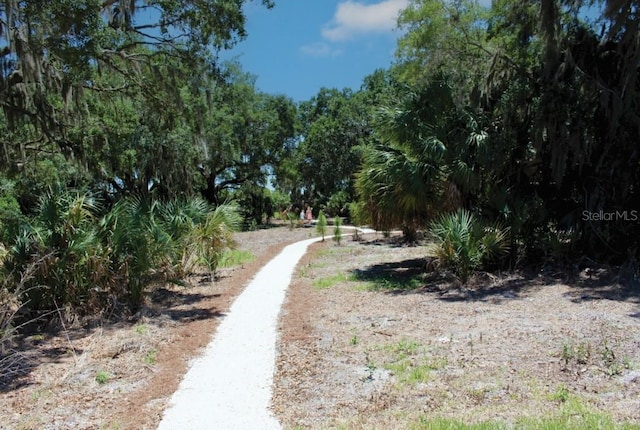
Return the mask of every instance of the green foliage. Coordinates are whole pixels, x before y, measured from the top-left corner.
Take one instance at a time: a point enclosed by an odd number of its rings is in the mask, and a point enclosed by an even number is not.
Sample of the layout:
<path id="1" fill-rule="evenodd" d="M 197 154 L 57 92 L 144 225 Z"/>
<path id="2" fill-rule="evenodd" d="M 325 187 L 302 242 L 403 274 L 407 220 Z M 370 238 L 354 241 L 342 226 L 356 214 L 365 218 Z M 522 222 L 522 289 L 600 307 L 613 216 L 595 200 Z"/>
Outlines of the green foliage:
<path id="1" fill-rule="evenodd" d="M 0 243 L 5 243 L 9 242 L 16 237 L 22 224 L 26 223 L 26 217 L 23 216 L 18 202 L 13 193 L 13 184 L 7 181 L 0 187 Z"/>
<path id="2" fill-rule="evenodd" d="M 327 221 L 326 216 L 325 216 L 323 211 L 320 211 L 318 217 L 316 228 L 317 233 L 322 236 L 322 241 L 324 241 L 327 230 Z"/>
<path id="3" fill-rule="evenodd" d="M 369 90 L 356 92 L 346 89 L 342 90 L 322 88 L 315 96 L 299 105 L 297 122 L 300 135 L 304 137 L 296 149 L 295 158 L 290 178 L 292 195 L 294 199 L 299 196 L 314 207 L 323 208 L 326 215 L 340 215 L 344 211 L 346 202 L 354 200 L 353 176 L 359 165 L 361 145 L 369 143 L 371 139 L 372 106 L 367 98 L 375 97 L 376 93 L 383 90 L 373 87 Z"/>
<path id="4" fill-rule="evenodd" d="M 188 248 L 194 248 L 200 264 L 202 264 L 214 273 L 218 266 L 225 250 L 234 246 L 232 235 L 233 231 L 238 230 L 241 224 L 241 218 L 239 214 L 237 206 L 229 204 L 219 206 L 212 212 L 208 215 L 204 221 L 194 229 L 188 240 Z"/>
<path id="5" fill-rule="evenodd" d="M 576 342 L 569 340 L 564 342 L 562 348 L 560 355 L 565 370 L 577 371 L 582 368 L 599 369 L 605 376 L 612 377 L 620 374 L 626 369 L 630 369 L 630 363 L 628 357 L 618 357 L 616 353 L 615 348 L 610 345 L 611 341 L 603 333 L 603 337 L 598 343 L 592 343 L 588 341 L 582 341 Z"/>
<path id="6" fill-rule="evenodd" d="M 204 120 L 202 135 L 206 154 L 201 171 L 206 181 L 203 193 L 204 197 L 211 202 L 218 203 L 232 196 L 242 202 L 245 220 L 258 225 L 262 224 L 264 216 L 271 217 L 275 209 L 273 198 L 266 188 L 270 174 L 275 173 L 277 182 L 278 176 L 287 175 L 284 171 L 292 163 L 295 129 L 296 107 L 291 99 L 281 96 L 274 96 L 259 92 L 255 87 L 255 78 L 241 71 L 238 65 L 230 63 L 227 67 L 227 75 L 228 84 L 214 87 L 212 94 L 216 108 L 211 110 Z"/>
<path id="7" fill-rule="evenodd" d="M 107 383 L 111 380 L 112 376 L 110 373 L 102 370 L 101 370 L 96 373 L 95 379 L 98 384 L 102 385 Z"/>
<path id="8" fill-rule="evenodd" d="M 359 218 L 379 230 L 388 230 L 401 227 L 406 234 L 412 235 L 441 212 L 458 207 L 463 195 L 479 188 L 481 181 L 479 174 L 481 168 L 474 161 L 474 154 L 482 150 L 484 143 L 484 132 L 472 114 L 455 107 L 452 89 L 444 76 L 439 76 L 426 85 L 402 92 L 400 96 L 390 104 L 381 108 L 376 129 L 383 144 L 364 149 L 362 166 L 356 177 L 356 184 L 360 205 L 354 209 Z"/>
<path id="9" fill-rule="evenodd" d="M 336 216 L 345 216 L 349 214 L 349 198 L 352 197 L 346 190 L 342 190 L 331 195 L 325 206 L 326 213 Z"/>
<path id="10" fill-rule="evenodd" d="M 156 363 L 157 355 L 157 351 L 154 349 L 150 349 L 146 354 L 143 359 L 144 363 L 148 364 L 149 365 L 155 365 Z"/>
<path id="11" fill-rule="evenodd" d="M 22 2 L 10 1 L 0 8 L 1 32 L 6 39 L 2 44 L 3 72 L 0 78 L 0 98 L 6 102 L 0 116 L 0 129 L 4 137 L 1 149 L 0 168 L 22 177 L 17 183 L 37 197 L 45 191 L 31 186 L 29 182 L 80 187 L 89 181 L 93 191 L 99 190 L 109 194 L 145 194 L 155 189 L 164 197 L 174 197 L 182 192 L 190 193 L 203 187 L 200 169 L 211 159 L 205 144 L 210 141 L 211 124 L 207 122 L 212 112 L 218 110 L 211 95 L 227 79 L 221 66 L 212 67 L 212 59 L 220 49 L 226 49 L 246 36 L 243 2 L 208 0 L 190 4 L 172 0 L 153 3 L 154 14 L 145 13 L 152 6 L 142 1 L 111 1 L 107 2 L 67 0 L 46 3 L 31 0 Z M 33 210 L 31 203 L 21 201 L 29 198 L 28 192 L 19 192 L 16 197 L 23 209 Z M 49 160 L 58 165 L 53 172 L 43 169 Z M 272 2 L 265 0 L 261 4 L 272 8 Z M 60 178 L 50 176 L 72 176 L 71 181 Z M 68 168 L 59 167 L 63 159 Z"/>
<path id="12" fill-rule="evenodd" d="M 249 251 L 245 250 L 233 249 L 229 249 L 224 251 L 219 261 L 218 268 L 222 268 L 235 267 L 254 260 L 255 255 Z"/>
<path id="13" fill-rule="evenodd" d="M 334 286 L 339 283 L 346 282 L 352 279 L 344 273 L 339 273 L 333 276 L 315 279 L 312 284 L 314 288 L 320 290 L 330 288 Z"/>
<path id="14" fill-rule="evenodd" d="M 171 222 L 162 223 L 160 203 L 140 198 L 120 200 L 102 220 L 102 232 L 111 250 L 112 266 L 120 281 L 126 288 L 125 292 L 120 294 L 128 298 L 129 304 L 134 308 L 140 305 L 144 296 L 144 290 L 149 285 L 167 280 L 178 251 L 177 243 L 174 239 L 178 233 L 170 231 L 166 227 L 171 226 Z"/>
<path id="15" fill-rule="evenodd" d="M 576 400 L 565 402 L 559 413 L 549 413 L 539 417 L 531 418 L 519 418 L 515 424 L 509 424 L 499 421 L 485 421 L 478 423 L 466 423 L 460 420 L 440 417 L 434 418 L 423 417 L 409 428 L 416 430 L 491 430 L 495 429 L 504 430 L 514 428 L 521 430 L 628 430 L 640 428 L 639 424 L 629 423 L 617 423 L 607 414 L 586 407 Z"/>
<path id="16" fill-rule="evenodd" d="M 489 61 L 491 54 L 486 52 L 486 34 L 482 24 L 487 18 L 487 9 L 478 2 L 470 0 L 465 0 L 449 3 L 438 0 L 411 0 L 407 8 L 402 11 L 398 21 L 399 27 L 405 31 L 399 41 L 396 55 L 400 61 L 400 74 L 405 82 L 415 83 L 426 80 L 443 70 L 453 75 L 457 84 L 457 93 L 462 96 L 468 96 L 467 92 L 481 81 L 483 69 Z"/>
<path id="17" fill-rule="evenodd" d="M 424 286 L 424 280 L 421 276 L 405 277 L 398 277 L 387 275 L 374 275 L 372 276 L 361 273 L 356 273 L 356 279 L 366 281 L 364 288 L 371 291 L 399 291 L 403 290 L 410 291 Z"/>
<path id="18" fill-rule="evenodd" d="M 333 237 L 332 239 L 339 245 L 340 245 L 342 238 L 342 230 L 341 225 L 342 227 L 342 221 L 340 217 L 336 217 L 334 220 L 334 228 Z"/>
<path id="19" fill-rule="evenodd" d="M 561 384 L 559 385 L 558 385 L 555 391 L 549 397 L 551 400 L 556 401 L 562 403 L 566 403 L 569 398 L 569 392 L 565 384 Z"/>
<path id="20" fill-rule="evenodd" d="M 430 231 L 434 238 L 434 243 L 429 246 L 428 255 L 437 258 L 443 266 L 451 269 L 465 284 L 473 271 L 479 268 L 484 264 L 503 255 L 507 250 L 508 246 L 507 237 L 507 230 L 503 229 L 498 226 L 486 226 L 466 210 L 458 210 L 457 212 L 443 215 L 431 224 Z"/>
<path id="21" fill-rule="evenodd" d="M 224 249 L 231 245 L 230 231 L 239 224 L 236 208 L 224 204 L 212 211 L 202 200 L 177 200 L 164 203 L 137 198 L 124 199 L 118 202 L 104 216 L 102 207 L 89 195 L 59 190 L 51 191 L 40 199 L 38 214 L 30 219 L 13 240 L 3 261 L 3 273 L 8 283 L 17 286 L 24 284 L 19 299 L 26 304 L 25 310 L 33 313 L 49 311 L 58 308 L 70 308 L 76 312 L 92 312 L 114 305 L 113 301 L 126 300 L 133 310 L 140 305 L 149 286 L 184 276 L 200 260 L 209 267 L 215 267 Z"/>
<path id="22" fill-rule="evenodd" d="M 512 258 L 536 259 L 572 255 L 581 252 L 607 258 L 626 259 L 628 249 L 638 249 L 639 224 L 625 221 L 613 223 L 595 221 L 584 215 L 601 211 L 630 213 L 639 209 L 637 196 L 638 180 L 637 132 L 640 128 L 640 119 L 629 116 L 638 100 L 640 88 L 637 84 L 638 64 L 631 58 L 639 52 L 637 13 L 609 2 L 603 2 L 599 17 L 585 17 L 585 7 L 593 7 L 591 2 L 529 1 L 493 1 L 489 9 L 474 1 L 412 0 L 400 16 L 399 25 L 404 31 L 398 45 L 398 75 L 412 90 L 445 77 L 451 86 L 455 112 L 473 113 L 468 120 L 448 114 L 448 134 L 456 135 L 466 121 L 467 145 L 456 144 L 436 134 L 447 148 L 444 164 L 448 183 L 453 184 L 461 204 L 475 209 L 489 219 L 498 219 L 510 226 Z M 426 136 L 425 127 L 434 123 L 418 117 L 419 121 L 400 121 L 408 131 Z M 448 112 L 447 105 L 438 100 L 428 100 L 422 105 Z M 565 237 L 554 237 L 555 232 L 572 232 Z M 626 166 L 618 168 L 611 175 L 610 166 Z"/>
<path id="23" fill-rule="evenodd" d="M 37 215 L 31 219 L 14 239 L 4 263 L 5 274 L 18 285 L 25 274 L 30 273 L 23 294 L 30 310 L 50 310 L 70 304 L 88 303 L 91 299 L 96 285 L 110 283 L 109 262 L 106 249 L 99 239 L 97 226 L 97 216 L 101 206 L 90 196 L 85 194 L 53 190 L 40 198 Z"/>

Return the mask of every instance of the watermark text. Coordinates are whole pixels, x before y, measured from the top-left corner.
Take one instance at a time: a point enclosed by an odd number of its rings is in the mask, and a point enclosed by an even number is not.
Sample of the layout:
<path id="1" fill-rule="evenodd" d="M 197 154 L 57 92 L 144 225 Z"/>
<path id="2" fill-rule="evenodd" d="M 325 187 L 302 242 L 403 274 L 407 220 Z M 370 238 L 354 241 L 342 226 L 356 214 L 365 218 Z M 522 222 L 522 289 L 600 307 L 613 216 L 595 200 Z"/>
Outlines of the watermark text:
<path id="1" fill-rule="evenodd" d="M 582 213 L 582 219 L 585 221 L 620 221 L 635 222 L 640 220 L 640 212 L 636 210 L 605 211 L 603 210 L 597 211 L 593 211 L 584 210 Z"/>

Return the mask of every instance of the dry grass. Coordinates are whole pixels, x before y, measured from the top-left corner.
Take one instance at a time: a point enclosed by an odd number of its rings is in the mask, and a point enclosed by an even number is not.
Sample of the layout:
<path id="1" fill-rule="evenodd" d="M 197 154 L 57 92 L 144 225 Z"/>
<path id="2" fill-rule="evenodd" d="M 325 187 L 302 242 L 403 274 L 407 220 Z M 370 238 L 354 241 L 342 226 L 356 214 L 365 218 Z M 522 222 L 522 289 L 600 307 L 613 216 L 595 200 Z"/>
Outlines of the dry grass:
<path id="1" fill-rule="evenodd" d="M 555 418 L 573 414 L 640 423 L 640 321 L 638 314 L 640 291 L 631 291 L 608 274 L 593 280 L 585 272 L 572 278 L 568 273 L 478 276 L 465 289 L 443 273 L 424 273 L 424 247 L 403 247 L 399 242 L 370 237 L 364 242 L 345 241 L 339 248 L 330 244 L 318 245 L 299 268 L 284 308 L 274 407 L 286 428 L 312 428 L 379 429 L 420 428 L 424 420 L 439 417 L 470 423 L 489 422 L 519 423 L 540 417 Z M 319 289 L 315 286 L 320 280 L 332 280 Z"/>
<path id="2" fill-rule="evenodd" d="M 218 321 L 244 286 L 262 266 L 286 244 L 309 237 L 309 230 L 278 228 L 238 234 L 236 238 L 242 258 L 235 267 L 220 269 L 215 280 L 205 272 L 189 278 L 187 287 L 167 285 L 157 289 L 137 315 L 117 323 L 99 322 L 88 326 L 69 324 L 56 331 L 45 331 L 21 338 L 15 338 L 13 359 L 19 366 L 20 372 L 5 379 L 0 387 L 0 429 L 97 429 L 155 429 L 170 396 L 177 386 L 189 362 L 209 341 Z M 255 257 L 249 262 L 247 253 Z"/>

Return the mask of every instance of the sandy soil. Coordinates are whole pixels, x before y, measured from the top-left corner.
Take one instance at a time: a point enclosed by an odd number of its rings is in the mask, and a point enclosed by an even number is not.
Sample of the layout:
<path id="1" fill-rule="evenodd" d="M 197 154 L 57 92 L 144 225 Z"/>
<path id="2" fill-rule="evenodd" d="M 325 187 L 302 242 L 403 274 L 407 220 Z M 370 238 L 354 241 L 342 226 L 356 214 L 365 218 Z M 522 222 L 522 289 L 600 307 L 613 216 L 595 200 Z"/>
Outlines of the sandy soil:
<path id="1" fill-rule="evenodd" d="M 274 408 L 285 428 L 360 428 L 381 429 L 415 428 L 421 421 L 443 416 L 469 422 L 492 420 L 514 423 L 526 417 L 552 416 L 583 407 L 592 415 L 603 411 L 616 421 L 640 422 L 640 284 L 625 288 L 603 268 L 539 273 L 478 276 L 466 289 L 440 273 L 424 273 L 423 247 L 402 247 L 397 241 L 368 236 L 363 242 L 345 241 L 340 247 L 330 241 L 315 246 L 302 261 L 283 308 L 275 391 Z"/>
<path id="2" fill-rule="evenodd" d="M 313 246 L 299 265 L 280 317 L 280 337 L 273 409 L 286 428 L 410 428 L 421 419 L 437 416 L 454 417 L 471 422 L 495 418 L 512 422 L 524 416 L 558 413 L 576 400 L 593 411 L 604 411 L 617 420 L 640 422 L 640 288 L 636 282 L 630 287 L 604 268 L 477 277 L 467 289 L 441 273 L 425 273 L 424 248 L 411 247 L 374 235 L 366 235 L 361 243 L 345 238 L 339 247 L 330 240 Z M 237 234 L 239 248 L 251 250 L 257 258 L 241 267 L 223 270 L 216 283 L 204 276 L 192 276 L 189 287 L 166 286 L 157 290 L 142 312 L 130 320 L 44 334 L 25 339 L 21 352 L 26 374 L 0 386 L 0 429 L 155 429 L 190 360 L 209 342 L 222 315 L 258 270 L 288 243 L 316 236 L 313 230 L 280 228 Z"/>
<path id="3" fill-rule="evenodd" d="M 59 332 L 32 336 L 24 340 L 20 350 L 24 374 L 0 385 L 0 429 L 133 429 L 155 429 L 161 419 L 163 410 L 186 370 L 189 360 L 198 355 L 210 340 L 220 320 L 236 297 L 260 268 L 288 244 L 316 236 L 312 229 L 278 227 L 261 231 L 238 233 L 235 238 L 240 249 L 250 250 L 256 257 L 253 261 L 232 269 L 222 269 L 215 283 L 206 275 L 194 275 L 189 280 L 189 288 L 170 285 L 157 289 L 143 310 L 131 320 L 114 323 L 105 323 L 89 328 L 72 328 Z"/>

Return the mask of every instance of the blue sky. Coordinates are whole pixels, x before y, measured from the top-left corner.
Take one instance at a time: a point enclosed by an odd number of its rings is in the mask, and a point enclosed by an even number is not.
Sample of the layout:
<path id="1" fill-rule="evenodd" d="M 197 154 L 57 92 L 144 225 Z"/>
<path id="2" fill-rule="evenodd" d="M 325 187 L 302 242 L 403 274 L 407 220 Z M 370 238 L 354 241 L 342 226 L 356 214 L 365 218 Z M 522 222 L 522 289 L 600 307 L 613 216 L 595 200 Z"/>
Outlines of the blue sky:
<path id="1" fill-rule="evenodd" d="M 399 33 L 395 29 L 396 18 L 399 10 L 407 5 L 408 0 L 275 0 L 275 7 L 269 11 L 257 1 L 249 2 L 246 6 L 248 37 L 232 50 L 221 55 L 225 59 L 235 58 L 241 63 L 245 71 L 257 76 L 256 84 L 259 90 L 274 94 L 284 94 L 298 101 L 309 100 L 322 87 L 342 89 L 346 87 L 358 89 L 364 77 L 378 68 L 386 68 L 391 65 Z"/>

